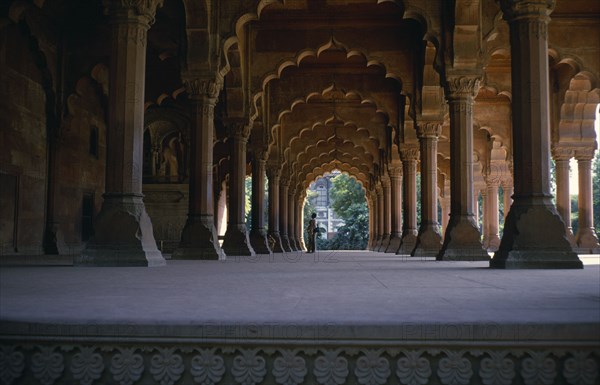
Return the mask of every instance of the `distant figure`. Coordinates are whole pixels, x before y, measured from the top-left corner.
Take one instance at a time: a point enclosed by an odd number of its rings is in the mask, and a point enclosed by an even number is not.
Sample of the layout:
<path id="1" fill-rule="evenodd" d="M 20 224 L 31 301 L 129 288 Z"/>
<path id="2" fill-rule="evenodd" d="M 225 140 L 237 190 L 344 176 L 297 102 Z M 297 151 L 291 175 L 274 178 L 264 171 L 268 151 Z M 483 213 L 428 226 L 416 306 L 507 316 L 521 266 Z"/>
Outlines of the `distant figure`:
<path id="1" fill-rule="evenodd" d="M 308 237 L 309 237 L 308 248 L 307 252 L 310 253 L 314 253 L 315 251 L 316 237 L 317 231 L 317 227 L 315 217 L 316 219 L 316 213 L 312 213 L 307 229 Z"/>

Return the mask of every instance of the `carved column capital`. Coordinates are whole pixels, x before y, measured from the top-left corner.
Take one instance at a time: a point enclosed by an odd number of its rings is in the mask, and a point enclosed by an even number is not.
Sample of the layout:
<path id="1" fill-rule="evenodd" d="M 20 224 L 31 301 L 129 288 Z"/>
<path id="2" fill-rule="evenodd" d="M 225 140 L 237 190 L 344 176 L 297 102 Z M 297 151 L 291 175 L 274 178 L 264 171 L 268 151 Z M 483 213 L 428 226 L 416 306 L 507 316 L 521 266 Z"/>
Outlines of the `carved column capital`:
<path id="1" fill-rule="evenodd" d="M 591 161 L 594 157 L 596 148 L 592 147 L 585 147 L 583 148 L 579 148 L 575 149 L 574 153 L 574 157 L 579 161 Z"/>
<path id="2" fill-rule="evenodd" d="M 403 169 L 401 164 L 399 165 L 392 165 L 388 166 L 388 172 L 391 179 L 395 179 L 399 178 L 403 176 Z"/>
<path id="3" fill-rule="evenodd" d="M 562 160 L 567 161 L 574 156 L 574 149 L 569 147 L 554 144 L 551 146 L 551 150 L 552 158 L 556 161 L 560 161 Z"/>
<path id="4" fill-rule="evenodd" d="M 549 20 L 549 14 L 553 11 L 556 0 L 499 0 L 500 5 L 502 10 L 504 19 L 510 22 L 514 20 L 526 18 L 531 18 Z"/>
<path id="5" fill-rule="evenodd" d="M 420 151 L 418 147 L 409 146 L 407 147 L 402 147 L 400 150 L 400 156 L 403 162 L 404 161 L 415 161 L 419 160 L 420 156 Z"/>
<path id="6" fill-rule="evenodd" d="M 266 170 L 267 176 L 270 182 L 273 181 L 279 181 L 279 180 L 281 176 L 281 170 L 279 166 L 277 165 L 269 164 Z"/>
<path id="7" fill-rule="evenodd" d="M 391 186 L 391 180 L 389 175 L 385 174 L 381 177 L 381 183 L 384 189 L 390 188 Z"/>
<path id="8" fill-rule="evenodd" d="M 131 18 L 138 17 L 144 18 L 148 26 L 153 23 L 157 8 L 163 6 L 164 0 L 103 0 L 104 13 L 111 16 L 115 22 L 124 21 Z"/>
<path id="9" fill-rule="evenodd" d="M 442 129 L 442 122 L 434 121 L 423 121 L 418 123 L 417 136 L 420 138 L 436 139 L 440 136 Z"/>
<path id="10" fill-rule="evenodd" d="M 241 120 L 237 121 L 231 121 L 226 123 L 228 136 L 235 139 L 247 142 L 250 136 L 252 125 L 248 124 L 246 120 Z"/>
<path id="11" fill-rule="evenodd" d="M 479 74 L 463 74 L 459 75 L 451 75 L 447 76 L 445 85 L 446 95 L 448 99 L 459 99 L 471 97 L 475 97 L 480 87 L 481 75 Z"/>
<path id="12" fill-rule="evenodd" d="M 216 78 L 210 78 L 190 77 L 183 80 L 186 91 L 191 99 L 199 99 L 203 98 L 210 101 L 213 105 L 216 104 L 219 94 L 223 86 L 223 80 Z"/>
<path id="13" fill-rule="evenodd" d="M 289 187 L 290 185 L 290 181 L 289 177 L 285 176 L 281 176 L 280 179 L 280 185 L 285 187 Z"/>

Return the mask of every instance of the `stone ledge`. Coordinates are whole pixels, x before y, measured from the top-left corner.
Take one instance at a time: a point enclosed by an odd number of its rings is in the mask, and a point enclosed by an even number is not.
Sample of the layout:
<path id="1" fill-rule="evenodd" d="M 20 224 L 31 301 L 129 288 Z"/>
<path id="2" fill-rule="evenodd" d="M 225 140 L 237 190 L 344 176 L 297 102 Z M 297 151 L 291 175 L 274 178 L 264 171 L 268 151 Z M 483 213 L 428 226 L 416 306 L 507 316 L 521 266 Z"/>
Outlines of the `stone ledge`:
<path id="1" fill-rule="evenodd" d="M 209 341 L 176 341 L 154 337 L 155 341 L 138 342 L 115 340 L 91 340 L 66 338 L 62 341 L 28 341 L 14 338 L 0 338 L 0 376 L 5 384 L 90 384 L 94 383 L 141 384 L 159 383 L 164 385 L 200 383 L 205 384 L 230 384 L 234 383 L 255 384 L 398 384 L 522 384 L 597 384 L 600 361 L 600 349 L 597 343 L 583 343 L 560 345 L 551 344 L 484 345 L 436 343 L 422 344 L 417 342 L 389 345 L 363 341 L 358 345 L 334 344 L 327 346 L 313 345 L 291 345 L 281 341 L 277 344 L 235 340 L 215 342 Z"/>

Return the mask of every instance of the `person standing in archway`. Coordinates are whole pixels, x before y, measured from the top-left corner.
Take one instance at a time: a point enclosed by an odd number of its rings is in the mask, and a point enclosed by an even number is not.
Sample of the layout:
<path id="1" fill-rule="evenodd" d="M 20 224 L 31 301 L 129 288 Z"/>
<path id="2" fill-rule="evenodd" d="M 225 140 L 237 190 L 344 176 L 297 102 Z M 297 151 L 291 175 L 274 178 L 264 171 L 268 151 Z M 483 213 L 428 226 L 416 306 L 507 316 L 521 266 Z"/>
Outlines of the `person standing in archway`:
<path id="1" fill-rule="evenodd" d="M 309 236 L 308 248 L 307 252 L 309 253 L 313 253 L 315 252 L 316 236 L 317 229 L 316 222 L 316 213 L 312 213 L 311 218 L 311 219 L 308 224 L 307 228 L 308 238 Z"/>

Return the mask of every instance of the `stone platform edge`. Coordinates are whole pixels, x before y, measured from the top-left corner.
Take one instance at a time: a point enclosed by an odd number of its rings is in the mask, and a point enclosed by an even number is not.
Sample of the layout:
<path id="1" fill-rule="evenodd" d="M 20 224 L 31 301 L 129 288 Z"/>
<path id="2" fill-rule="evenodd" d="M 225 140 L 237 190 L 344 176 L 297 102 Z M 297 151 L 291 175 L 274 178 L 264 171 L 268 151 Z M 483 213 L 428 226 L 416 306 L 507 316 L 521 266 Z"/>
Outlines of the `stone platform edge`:
<path id="1" fill-rule="evenodd" d="M 399 384 L 597 384 L 599 379 L 600 355 L 600 335 L 597 325 L 585 324 L 559 325 L 496 325 L 492 324 L 454 325 L 445 324 L 359 325 L 256 325 L 250 324 L 158 325 L 68 325 L 1 321 L 0 326 L 0 375 L 6 384 L 134 384 L 234 384 Z"/>

